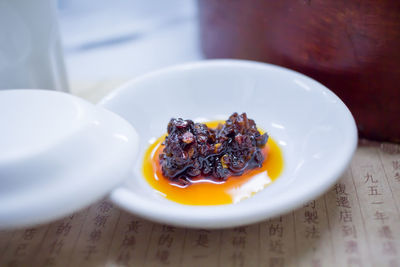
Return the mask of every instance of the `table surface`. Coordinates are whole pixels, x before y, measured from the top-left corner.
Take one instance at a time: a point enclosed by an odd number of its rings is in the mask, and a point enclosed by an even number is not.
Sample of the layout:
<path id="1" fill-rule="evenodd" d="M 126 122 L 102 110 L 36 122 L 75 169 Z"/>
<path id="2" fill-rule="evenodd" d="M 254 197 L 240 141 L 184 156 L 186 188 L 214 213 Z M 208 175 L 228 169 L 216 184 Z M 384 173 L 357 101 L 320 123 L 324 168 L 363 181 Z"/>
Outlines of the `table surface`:
<path id="1" fill-rule="evenodd" d="M 350 166 L 336 185 L 321 197 L 288 214 L 259 223 L 242 227 L 221 230 L 187 229 L 152 223 L 120 210 L 106 199 L 70 216 L 47 225 L 12 231 L 0 231 L 0 266 L 400 266 L 400 211 L 400 145 L 361 141 Z"/>
<path id="2" fill-rule="evenodd" d="M 297 266 L 400 266 L 400 146 L 395 144 L 379 143 L 361 140 L 350 166 L 336 185 L 320 198 L 305 204 L 301 208 L 283 216 L 244 227 L 220 230 L 186 229 L 152 223 L 120 210 L 106 199 L 70 216 L 46 225 L 11 231 L 0 231 L 0 266 Z M 169 65 L 201 59 L 202 55 L 198 46 L 198 34 L 196 16 L 193 1 L 154 23 L 142 23 L 142 29 L 135 32 L 118 28 L 118 36 L 111 35 L 104 37 L 92 32 L 91 41 L 72 31 L 76 25 L 76 18 L 62 11 L 60 17 L 65 47 L 66 59 L 72 93 L 95 103 L 106 94 L 124 82 L 146 72 Z M 147 34 L 137 34 L 142 31 Z"/>

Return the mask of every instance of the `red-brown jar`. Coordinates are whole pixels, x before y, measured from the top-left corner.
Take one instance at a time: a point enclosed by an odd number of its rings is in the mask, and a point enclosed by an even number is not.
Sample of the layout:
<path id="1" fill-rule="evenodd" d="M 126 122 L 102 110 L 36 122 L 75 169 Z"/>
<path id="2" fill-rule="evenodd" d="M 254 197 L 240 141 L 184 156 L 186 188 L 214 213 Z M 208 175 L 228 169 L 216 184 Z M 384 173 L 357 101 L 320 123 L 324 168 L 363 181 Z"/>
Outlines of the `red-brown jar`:
<path id="1" fill-rule="evenodd" d="M 198 0 L 202 48 L 207 58 L 238 58 L 262 61 L 288 67 L 315 78 L 332 90 L 348 105 L 356 120 L 360 135 L 372 139 L 400 142 L 400 1 L 396 0 L 338 0 L 278 0 Z"/>

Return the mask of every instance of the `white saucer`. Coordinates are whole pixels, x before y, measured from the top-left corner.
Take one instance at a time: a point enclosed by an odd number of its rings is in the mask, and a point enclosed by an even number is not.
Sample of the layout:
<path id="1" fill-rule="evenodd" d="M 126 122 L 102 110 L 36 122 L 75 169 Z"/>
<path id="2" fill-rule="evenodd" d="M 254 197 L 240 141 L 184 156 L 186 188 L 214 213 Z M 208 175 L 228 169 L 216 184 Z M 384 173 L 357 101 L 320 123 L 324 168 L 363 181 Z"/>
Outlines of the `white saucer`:
<path id="1" fill-rule="evenodd" d="M 357 131 L 353 117 L 345 105 L 335 94 L 319 83 L 299 73 L 283 68 L 267 64 L 236 60 L 211 60 L 167 68 L 136 79 L 116 90 L 104 99 L 100 105 L 120 115 L 133 125 L 138 132 L 141 140 L 139 151 L 140 158 L 135 162 L 134 175 L 126 180 L 125 184 L 111 192 L 110 196 L 113 201 L 126 210 L 150 220 L 186 227 L 216 228 L 229 227 L 252 223 L 285 213 L 322 194 L 334 184 L 349 164 L 357 144 Z M 141 172 L 143 155 L 150 141 L 166 132 L 166 125 L 171 117 L 181 117 L 185 119 L 225 119 L 233 112 L 246 112 L 252 118 L 276 140 L 283 151 L 285 164 L 283 174 L 273 183 L 252 197 L 236 204 L 216 206 L 188 206 L 172 202 L 159 195 L 146 183 Z"/>

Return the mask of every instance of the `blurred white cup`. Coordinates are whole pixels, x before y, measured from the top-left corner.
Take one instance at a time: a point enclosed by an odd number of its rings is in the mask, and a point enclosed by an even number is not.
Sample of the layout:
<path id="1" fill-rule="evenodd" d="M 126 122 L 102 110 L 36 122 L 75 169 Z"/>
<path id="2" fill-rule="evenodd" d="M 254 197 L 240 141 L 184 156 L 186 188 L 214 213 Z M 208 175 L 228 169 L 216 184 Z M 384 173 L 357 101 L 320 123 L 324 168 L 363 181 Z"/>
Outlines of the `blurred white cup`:
<path id="1" fill-rule="evenodd" d="M 68 91 L 68 88 L 58 26 L 55 0 L 0 0 L 0 89 L 33 88 L 49 89 L 61 91 Z"/>

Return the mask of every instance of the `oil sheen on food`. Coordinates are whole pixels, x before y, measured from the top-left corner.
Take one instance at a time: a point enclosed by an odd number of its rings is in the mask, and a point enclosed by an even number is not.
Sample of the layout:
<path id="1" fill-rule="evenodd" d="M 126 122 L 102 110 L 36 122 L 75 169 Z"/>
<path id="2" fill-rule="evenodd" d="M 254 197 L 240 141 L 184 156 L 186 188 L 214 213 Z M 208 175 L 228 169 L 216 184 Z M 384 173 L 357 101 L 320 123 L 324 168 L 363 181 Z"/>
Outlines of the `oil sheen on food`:
<path id="1" fill-rule="evenodd" d="M 185 187 L 175 184 L 163 176 L 161 167 L 159 163 L 159 156 L 163 149 L 162 143 L 167 135 L 164 135 L 149 146 L 145 154 L 143 164 L 143 173 L 146 180 L 156 191 L 168 199 L 182 204 L 191 205 L 219 205 L 236 203 L 251 196 L 265 188 L 269 184 L 279 177 L 283 169 L 284 164 L 282 153 L 277 143 L 270 137 L 266 145 L 262 150 L 265 157 L 262 167 L 246 171 L 242 176 L 231 176 L 225 181 L 219 182 L 201 177 L 195 180 L 192 180 L 192 184 Z M 213 121 L 205 124 L 209 127 L 213 128 L 217 126 L 220 121 Z"/>

